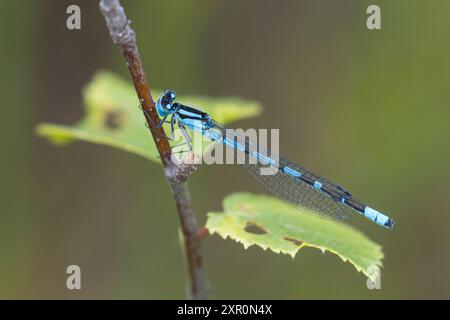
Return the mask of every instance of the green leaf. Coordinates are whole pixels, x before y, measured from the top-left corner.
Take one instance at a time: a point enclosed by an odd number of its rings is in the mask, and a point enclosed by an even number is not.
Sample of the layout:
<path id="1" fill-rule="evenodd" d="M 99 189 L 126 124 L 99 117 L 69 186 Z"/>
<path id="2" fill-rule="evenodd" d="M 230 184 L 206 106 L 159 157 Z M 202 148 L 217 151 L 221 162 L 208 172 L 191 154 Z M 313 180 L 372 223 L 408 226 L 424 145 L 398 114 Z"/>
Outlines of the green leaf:
<path id="1" fill-rule="evenodd" d="M 254 195 L 247 193 L 236 193 L 226 197 L 223 204 L 224 208 L 224 213 L 208 213 L 206 227 L 210 233 L 218 233 L 224 240 L 228 237 L 243 244 L 245 249 L 252 245 L 257 245 L 265 250 L 269 248 L 276 253 L 282 253 L 290 255 L 294 258 L 297 252 L 304 247 L 311 247 L 319 249 L 323 252 L 328 251 L 337 255 L 344 261 L 348 261 L 355 266 L 357 270 L 361 271 L 373 281 L 376 277 L 376 270 L 373 266 L 381 267 L 381 261 L 383 257 L 382 248 L 355 229 L 341 222 L 324 219 L 308 214 L 307 210 L 302 211 L 276 198 L 263 195 Z"/>
<path id="2" fill-rule="evenodd" d="M 37 133 L 48 138 L 52 142 L 58 145 L 66 144 L 75 140 L 81 140 L 110 146 L 130 152 L 158 162 L 156 147 L 147 128 L 144 124 L 145 120 L 142 111 L 138 108 L 139 102 L 130 80 L 125 80 L 107 71 L 101 71 L 96 73 L 93 79 L 85 88 L 83 93 L 85 108 L 85 116 L 80 122 L 72 126 L 51 124 L 40 124 L 37 128 Z M 218 122 L 225 123 L 258 115 L 261 110 L 259 103 L 238 98 L 214 98 L 198 96 L 181 96 L 177 99 L 186 104 L 196 106 L 208 113 Z M 158 90 L 152 90 L 155 97 L 162 93 Z M 169 132 L 166 127 L 166 133 Z"/>

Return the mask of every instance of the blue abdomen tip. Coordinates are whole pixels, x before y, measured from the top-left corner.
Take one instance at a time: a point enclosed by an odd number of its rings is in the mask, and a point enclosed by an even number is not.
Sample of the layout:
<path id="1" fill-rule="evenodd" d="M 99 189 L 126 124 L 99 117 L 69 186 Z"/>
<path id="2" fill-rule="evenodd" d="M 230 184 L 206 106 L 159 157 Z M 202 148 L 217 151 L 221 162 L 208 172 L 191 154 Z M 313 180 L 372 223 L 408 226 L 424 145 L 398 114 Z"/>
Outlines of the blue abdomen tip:
<path id="1" fill-rule="evenodd" d="M 366 207 L 363 214 L 363 215 L 370 220 L 378 224 L 387 228 L 391 229 L 393 228 L 395 223 L 393 219 L 392 219 L 380 212 L 367 206 Z"/>

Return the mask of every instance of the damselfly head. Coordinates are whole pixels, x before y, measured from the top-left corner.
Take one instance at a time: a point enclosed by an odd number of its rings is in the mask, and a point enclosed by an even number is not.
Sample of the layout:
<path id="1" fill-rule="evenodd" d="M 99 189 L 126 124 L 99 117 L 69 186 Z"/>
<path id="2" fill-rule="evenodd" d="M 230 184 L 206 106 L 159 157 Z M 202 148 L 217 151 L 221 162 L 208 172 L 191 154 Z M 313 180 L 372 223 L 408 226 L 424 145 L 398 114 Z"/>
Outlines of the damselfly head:
<path id="1" fill-rule="evenodd" d="M 176 97 L 176 93 L 174 91 L 170 90 L 165 90 L 163 95 L 158 100 L 156 104 L 156 107 L 158 112 L 160 116 L 164 117 L 173 112 L 171 109 L 172 109 L 172 105 Z"/>
<path id="2" fill-rule="evenodd" d="M 176 95 L 175 91 L 171 90 L 165 90 L 164 94 L 161 100 L 163 104 L 172 104 L 176 97 Z"/>
<path id="3" fill-rule="evenodd" d="M 176 93 L 174 91 L 170 90 L 165 90 L 164 93 L 158 101 L 156 105 L 159 115 L 164 117 L 165 116 L 171 113 L 172 105 L 176 97 Z"/>

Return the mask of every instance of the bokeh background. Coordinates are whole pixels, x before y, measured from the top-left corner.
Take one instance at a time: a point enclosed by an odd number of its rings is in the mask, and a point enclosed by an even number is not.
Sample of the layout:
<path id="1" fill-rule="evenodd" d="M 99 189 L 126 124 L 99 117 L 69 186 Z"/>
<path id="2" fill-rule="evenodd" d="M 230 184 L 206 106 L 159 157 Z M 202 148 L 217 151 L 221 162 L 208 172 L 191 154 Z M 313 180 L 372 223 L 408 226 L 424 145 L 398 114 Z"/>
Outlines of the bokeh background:
<path id="1" fill-rule="evenodd" d="M 450 188 L 448 183 L 450 176 L 450 2 L 446 0 L 342 1 L 178 0 L 122 1 L 137 34 L 138 44 L 151 85 L 160 88 L 174 88 L 180 93 L 243 97 L 261 101 L 265 111 L 260 117 L 234 123 L 235 127 L 280 128 L 282 154 L 345 186 L 360 198 L 391 215 L 398 223 L 392 233 L 358 217 L 352 220 L 353 224 L 384 247 L 385 257 L 380 290 L 367 290 L 365 277 L 334 255 L 306 248 L 293 259 L 252 247 L 245 251 L 240 244 L 213 236 L 204 241 L 204 261 L 214 298 L 348 299 L 450 298 Z M 184 298 L 187 290 L 185 266 L 178 242 L 178 218 L 160 166 L 143 159 L 111 148 L 78 142 L 58 149 L 35 135 L 34 128 L 39 122 L 73 123 L 83 115 L 81 90 L 97 69 L 107 69 L 128 77 L 121 55 L 110 39 L 96 1 L 17 1 L 0 1 L 1 143 L 0 298 L 120 298 L 155 299 Z M 206 212 L 220 210 L 222 197 L 236 191 L 264 191 L 237 166 L 203 166 L 190 180 L 192 197 L 199 222 L 204 224 Z M 82 268 L 82 291 L 68 291 L 65 286 L 66 266 L 76 264 Z M 366 27 L 366 7 L 377 3 L 382 9 L 382 31 L 369 31 Z M 82 11 L 82 31 L 66 30 L 66 6 L 79 4 Z"/>

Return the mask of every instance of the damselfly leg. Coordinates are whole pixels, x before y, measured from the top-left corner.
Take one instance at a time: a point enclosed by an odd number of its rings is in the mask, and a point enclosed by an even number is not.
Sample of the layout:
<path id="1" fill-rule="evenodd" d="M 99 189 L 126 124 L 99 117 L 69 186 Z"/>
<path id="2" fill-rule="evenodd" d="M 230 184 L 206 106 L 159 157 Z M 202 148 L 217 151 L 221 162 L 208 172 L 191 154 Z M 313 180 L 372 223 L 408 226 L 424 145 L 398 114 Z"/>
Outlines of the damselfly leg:
<path id="1" fill-rule="evenodd" d="M 152 122 L 152 123 L 155 127 L 157 129 L 161 128 L 164 123 L 169 123 L 169 121 L 166 121 L 167 116 L 162 119 L 161 120 L 158 124 L 155 124 L 149 115 L 147 111 L 143 109 L 141 105 L 139 105 L 139 109 L 140 109 L 146 114 L 146 118 Z M 167 139 L 171 141 L 174 141 L 174 139 L 162 134 L 158 131 L 152 128 L 151 129 L 149 125 L 146 121 L 145 123 L 145 126 L 150 130 L 159 136 Z"/>
<path id="2" fill-rule="evenodd" d="M 192 140 L 187 131 L 185 126 L 180 122 L 178 120 L 178 126 L 180 129 L 184 137 L 185 141 L 186 142 L 182 144 L 187 144 L 189 148 L 190 151 L 192 151 Z"/>

